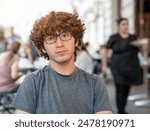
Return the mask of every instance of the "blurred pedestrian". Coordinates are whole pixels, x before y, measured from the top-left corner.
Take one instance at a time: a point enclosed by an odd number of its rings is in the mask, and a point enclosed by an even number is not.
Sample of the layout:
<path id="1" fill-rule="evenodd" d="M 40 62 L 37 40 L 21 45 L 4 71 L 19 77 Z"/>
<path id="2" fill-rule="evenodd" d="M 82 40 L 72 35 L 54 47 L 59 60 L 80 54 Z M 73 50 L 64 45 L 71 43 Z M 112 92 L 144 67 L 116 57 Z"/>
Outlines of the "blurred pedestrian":
<path id="1" fill-rule="evenodd" d="M 87 48 L 89 45 L 88 44 L 90 43 L 87 43 L 83 45 L 81 49 L 81 50 L 77 56 L 76 63 L 78 67 L 88 72 L 89 73 L 93 73 L 94 66 L 94 62 L 92 57 L 91 54 L 90 55 L 87 49 Z"/>
<path id="2" fill-rule="evenodd" d="M 8 34 L 6 38 L 7 43 L 9 44 L 13 42 L 13 41 L 17 41 L 21 42 L 22 39 L 21 36 L 15 33 L 15 30 L 13 26 L 9 26 L 8 29 Z"/>
<path id="3" fill-rule="evenodd" d="M 119 114 L 123 114 L 127 113 L 125 110 L 127 99 L 130 89 L 132 85 L 138 85 L 142 83 L 142 76 L 141 69 L 139 63 L 138 54 L 139 50 L 138 47 L 135 46 L 131 43 L 137 39 L 137 37 L 136 36 L 129 33 L 128 30 L 128 19 L 126 18 L 120 18 L 117 20 L 118 28 L 118 33 L 115 34 L 111 36 L 110 37 L 106 45 L 105 52 L 103 56 L 102 67 L 102 71 L 104 75 L 106 73 L 108 58 L 109 50 L 111 49 L 113 52 L 111 57 L 110 64 L 111 70 L 114 78 L 114 82 L 116 87 L 116 102 Z"/>
<path id="4" fill-rule="evenodd" d="M 18 67 L 19 55 L 18 57 L 17 53 L 20 47 L 20 43 L 16 41 L 12 42 L 14 43 L 9 44 L 7 51 L 0 54 L 0 92 L 8 91 L 14 89 L 12 88 L 16 88 L 17 84 L 16 86 L 15 81 L 16 80 L 22 75 L 23 75 L 22 73 L 18 71 Z"/>
<path id="5" fill-rule="evenodd" d="M 1 25 L 0 27 L 0 53 L 4 52 L 5 50 L 6 52 L 7 44 L 4 33 L 4 29 Z"/>

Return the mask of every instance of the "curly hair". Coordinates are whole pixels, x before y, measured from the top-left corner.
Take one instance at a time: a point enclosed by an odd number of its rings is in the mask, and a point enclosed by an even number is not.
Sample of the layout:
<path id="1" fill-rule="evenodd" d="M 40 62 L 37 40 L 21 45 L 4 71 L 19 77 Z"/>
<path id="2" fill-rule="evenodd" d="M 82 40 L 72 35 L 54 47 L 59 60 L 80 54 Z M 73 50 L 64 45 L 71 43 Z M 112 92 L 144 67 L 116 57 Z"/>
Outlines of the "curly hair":
<path id="1" fill-rule="evenodd" d="M 62 32 L 62 31 L 71 33 L 74 38 L 75 38 L 75 42 L 78 42 L 78 46 L 75 49 L 75 56 L 77 53 L 81 48 L 83 44 L 83 37 L 85 29 L 85 26 L 83 22 L 78 18 L 78 14 L 76 13 L 70 14 L 72 13 L 62 12 L 57 12 L 53 11 L 51 12 L 45 16 L 40 18 L 41 19 L 36 20 L 31 31 L 30 38 L 39 51 L 38 51 L 41 57 L 45 57 L 44 58 L 49 60 L 50 59 L 47 53 L 43 52 L 42 49 L 44 49 L 44 38 L 50 35 L 56 35 L 56 32 Z"/>

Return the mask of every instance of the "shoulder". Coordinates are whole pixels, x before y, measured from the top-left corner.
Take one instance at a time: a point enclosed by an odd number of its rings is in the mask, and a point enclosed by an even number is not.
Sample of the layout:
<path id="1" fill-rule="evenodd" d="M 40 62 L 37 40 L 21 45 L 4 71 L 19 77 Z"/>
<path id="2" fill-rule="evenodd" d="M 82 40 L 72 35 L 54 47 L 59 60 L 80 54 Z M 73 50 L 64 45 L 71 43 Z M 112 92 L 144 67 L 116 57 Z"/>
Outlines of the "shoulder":
<path id="1" fill-rule="evenodd" d="M 5 57 L 7 53 L 5 52 L 1 53 L 0 54 L 0 58 L 4 58 Z"/>
<path id="2" fill-rule="evenodd" d="M 113 39 L 118 37 L 120 35 L 117 33 L 110 35 L 110 39 Z"/>
<path id="3" fill-rule="evenodd" d="M 130 36 L 132 37 L 136 37 L 136 35 L 134 34 L 129 33 Z"/>
<path id="4" fill-rule="evenodd" d="M 81 69 L 79 70 L 80 72 L 80 82 L 83 82 L 87 84 L 90 90 L 91 88 L 93 92 L 93 93 L 97 94 L 98 93 L 103 93 L 101 92 L 105 93 L 106 91 L 106 87 L 102 78 L 101 77 L 101 76 L 94 74 L 90 74 Z"/>
<path id="5" fill-rule="evenodd" d="M 105 48 L 112 49 L 116 38 L 116 34 L 112 34 L 108 39 L 106 44 L 105 47 Z"/>
<path id="6" fill-rule="evenodd" d="M 40 82 L 40 81 L 46 77 L 44 77 L 49 71 L 48 70 L 48 66 L 44 66 L 44 67 L 37 70 L 29 74 L 25 77 L 25 80 L 29 81 L 33 81 L 32 80 Z"/>
<path id="7" fill-rule="evenodd" d="M 48 73 L 49 73 L 50 69 L 48 66 L 48 65 L 45 66 L 35 71 L 30 74 L 31 77 L 36 78 L 40 77 L 40 78 Z"/>
<path id="8" fill-rule="evenodd" d="M 106 46 L 110 45 L 109 46 L 115 42 L 115 41 L 119 39 L 119 34 L 117 32 L 116 34 L 112 34 L 109 38 L 107 43 L 108 45 Z"/>
<path id="9" fill-rule="evenodd" d="M 40 87 L 41 84 L 39 83 L 45 83 L 45 80 L 48 78 L 46 77 L 47 71 L 47 66 L 46 66 L 42 68 L 27 75 L 24 79 L 21 85 L 22 87 L 26 87 L 31 88 L 29 87 L 34 87 L 35 89 Z"/>
<path id="10" fill-rule="evenodd" d="M 94 84 L 98 82 L 102 83 L 100 82 L 102 82 L 102 78 L 98 75 L 92 73 L 92 74 L 85 71 L 79 68 L 78 67 L 78 71 L 81 79 L 83 79 L 89 82 L 92 82 Z"/>
<path id="11" fill-rule="evenodd" d="M 137 36 L 134 34 L 129 34 L 130 38 L 137 39 Z"/>

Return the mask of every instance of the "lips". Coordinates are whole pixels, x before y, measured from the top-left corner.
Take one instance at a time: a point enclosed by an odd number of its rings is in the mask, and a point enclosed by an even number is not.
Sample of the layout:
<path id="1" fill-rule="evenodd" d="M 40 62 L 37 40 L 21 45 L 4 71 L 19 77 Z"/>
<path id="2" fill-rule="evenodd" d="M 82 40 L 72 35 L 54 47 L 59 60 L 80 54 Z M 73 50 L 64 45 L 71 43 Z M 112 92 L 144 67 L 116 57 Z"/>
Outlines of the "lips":
<path id="1" fill-rule="evenodd" d="M 61 51 L 57 51 L 54 53 L 58 54 L 62 54 L 66 52 L 66 50 L 59 50 Z"/>

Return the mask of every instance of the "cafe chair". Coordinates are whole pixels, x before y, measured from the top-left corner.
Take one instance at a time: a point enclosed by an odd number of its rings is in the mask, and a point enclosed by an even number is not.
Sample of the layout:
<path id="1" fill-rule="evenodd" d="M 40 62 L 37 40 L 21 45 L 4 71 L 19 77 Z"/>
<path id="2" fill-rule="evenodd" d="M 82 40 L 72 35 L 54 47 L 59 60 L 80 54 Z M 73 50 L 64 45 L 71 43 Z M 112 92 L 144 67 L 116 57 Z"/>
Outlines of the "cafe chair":
<path id="1" fill-rule="evenodd" d="M 13 114 L 14 112 L 14 108 L 11 107 L 11 102 L 12 102 L 15 95 L 17 91 L 18 87 L 15 88 L 9 91 L 4 92 L 0 92 L 0 114 Z"/>

